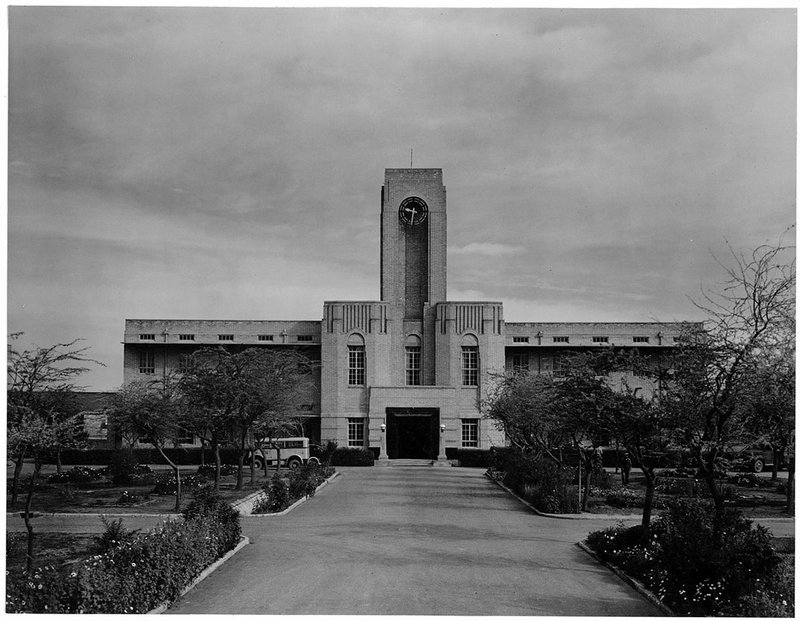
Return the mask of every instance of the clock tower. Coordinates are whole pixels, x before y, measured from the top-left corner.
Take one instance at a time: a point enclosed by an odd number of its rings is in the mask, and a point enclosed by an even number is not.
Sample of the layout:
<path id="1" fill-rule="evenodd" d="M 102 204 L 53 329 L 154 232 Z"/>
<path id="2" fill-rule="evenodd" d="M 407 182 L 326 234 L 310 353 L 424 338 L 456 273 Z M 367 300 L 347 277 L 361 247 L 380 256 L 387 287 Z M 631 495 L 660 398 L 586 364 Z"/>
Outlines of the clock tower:
<path id="1" fill-rule="evenodd" d="M 423 319 L 426 304 L 432 306 L 446 299 L 446 190 L 442 182 L 442 169 L 386 169 L 382 190 L 381 229 L 381 300 L 390 303 L 394 309 L 393 318 L 409 321 L 419 321 Z"/>

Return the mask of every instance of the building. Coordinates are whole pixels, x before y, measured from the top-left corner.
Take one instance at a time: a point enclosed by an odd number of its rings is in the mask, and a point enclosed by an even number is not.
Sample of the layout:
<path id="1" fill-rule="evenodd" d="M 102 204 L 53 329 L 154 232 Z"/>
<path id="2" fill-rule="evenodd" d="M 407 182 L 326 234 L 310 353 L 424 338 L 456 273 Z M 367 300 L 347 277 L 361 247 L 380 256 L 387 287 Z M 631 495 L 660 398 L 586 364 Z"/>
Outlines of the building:
<path id="1" fill-rule="evenodd" d="M 447 299 L 447 224 L 446 193 L 441 169 L 387 169 L 381 193 L 380 299 L 375 301 L 325 301 L 321 321 L 126 320 L 124 339 L 124 379 L 125 383 L 180 369 L 182 356 L 203 347 L 221 345 L 234 350 L 250 347 L 296 348 L 317 362 L 314 378 L 316 398 L 313 402 L 298 404 L 298 414 L 304 416 L 306 433 L 316 440 L 334 440 L 341 446 L 368 446 L 390 458 L 441 458 L 444 448 L 485 448 L 505 442 L 501 434 L 481 414 L 478 406 L 493 373 L 526 368 L 541 373 L 559 373 L 559 358 L 574 350 L 612 346 L 634 347 L 653 356 L 661 356 L 677 342 L 681 324 L 640 323 L 505 323 L 502 301 L 451 301 Z"/>

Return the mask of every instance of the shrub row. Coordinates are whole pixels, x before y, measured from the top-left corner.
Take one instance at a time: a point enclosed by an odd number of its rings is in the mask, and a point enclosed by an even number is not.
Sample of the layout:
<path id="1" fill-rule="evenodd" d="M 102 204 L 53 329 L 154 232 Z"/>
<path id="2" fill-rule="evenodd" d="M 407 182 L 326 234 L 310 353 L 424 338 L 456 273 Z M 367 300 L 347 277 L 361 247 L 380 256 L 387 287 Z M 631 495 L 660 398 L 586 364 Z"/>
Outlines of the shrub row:
<path id="1" fill-rule="evenodd" d="M 273 513 L 282 511 L 290 506 L 294 502 L 306 496 L 313 496 L 317 488 L 327 479 L 334 474 L 335 468 L 328 466 L 320 466 L 310 462 L 297 469 L 288 473 L 288 485 L 285 479 L 276 473 L 262 488 L 262 495 L 257 498 L 254 504 L 253 513 Z"/>
<path id="2" fill-rule="evenodd" d="M 374 453 L 370 450 L 362 448 L 339 447 L 335 449 L 331 456 L 330 464 L 333 466 L 373 466 L 375 459 Z"/>
<path id="3" fill-rule="evenodd" d="M 205 490 L 184 510 L 184 521 L 169 521 L 153 531 L 130 538 L 111 548 L 108 552 L 91 557 L 78 564 L 63 568 L 47 565 L 30 573 L 7 574 L 6 609 L 8 613 L 88 613 L 99 614 L 144 613 L 174 599 L 205 568 L 236 545 L 241 535 L 238 513 L 211 491 Z"/>
<path id="4" fill-rule="evenodd" d="M 136 463 L 168 465 L 157 450 L 153 448 L 135 448 L 130 451 L 121 449 L 100 449 L 78 450 L 70 449 L 61 451 L 61 464 L 66 465 L 107 465 L 111 464 L 115 456 L 121 453 L 130 453 Z M 175 463 L 179 465 L 197 465 L 203 463 L 202 454 L 203 450 L 199 446 L 189 448 L 165 448 L 165 454 Z M 237 450 L 232 448 L 223 448 L 219 450 L 222 464 L 236 464 L 238 457 Z M 214 459 L 213 452 L 206 447 L 204 456 L 206 463 L 213 463 Z M 54 459 L 48 463 L 55 463 Z"/>
<path id="5" fill-rule="evenodd" d="M 446 448 L 446 455 L 448 460 L 458 460 L 459 466 L 464 467 L 489 468 L 492 464 L 492 453 L 490 450 L 476 449 Z"/>
<path id="6" fill-rule="evenodd" d="M 642 582 L 678 615 L 725 616 L 793 616 L 794 610 L 791 570 L 775 551 L 768 531 L 760 525 L 755 526 L 738 512 L 730 510 L 725 513 L 719 542 L 714 540 L 712 528 L 714 511 L 712 503 L 690 499 L 682 499 L 672 503 L 666 511 L 652 522 L 647 539 L 643 541 L 641 527 L 625 528 L 621 525 L 589 534 L 587 542 L 602 559 L 612 562 Z"/>
<path id="7" fill-rule="evenodd" d="M 576 486 L 572 484 L 575 474 L 572 468 L 560 465 L 548 458 L 537 454 L 526 453 L 514 448 L 507 447 L 493 451 L 491 471 L 497 477 L 501 477 L 504 484 L 541 511 L 552 513 L 577 513 L 579 509 Z"/>

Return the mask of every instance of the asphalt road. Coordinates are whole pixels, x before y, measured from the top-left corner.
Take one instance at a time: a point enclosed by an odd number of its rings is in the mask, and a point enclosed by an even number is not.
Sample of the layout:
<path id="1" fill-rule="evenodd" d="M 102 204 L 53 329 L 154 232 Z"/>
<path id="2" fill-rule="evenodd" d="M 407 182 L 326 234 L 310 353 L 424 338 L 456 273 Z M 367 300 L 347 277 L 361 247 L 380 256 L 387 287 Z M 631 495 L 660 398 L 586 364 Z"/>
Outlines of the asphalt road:
<path id="1" fill-rule="evenodd" d="M 252 542 L 175 605 L 169 613 L 262 614 L 523 615 L 559 615 L 646 616 L 659 615 L 656 609 L 608 570 L 595 562 L 574 544 L 586 535 L 588 522 L 549 519 L 532 515 L 525 507 L 485 478 L 481 469 L 406 467 L 349 469 L 309 501 L 282 517 L 244 519 L 244 530 Z"/>

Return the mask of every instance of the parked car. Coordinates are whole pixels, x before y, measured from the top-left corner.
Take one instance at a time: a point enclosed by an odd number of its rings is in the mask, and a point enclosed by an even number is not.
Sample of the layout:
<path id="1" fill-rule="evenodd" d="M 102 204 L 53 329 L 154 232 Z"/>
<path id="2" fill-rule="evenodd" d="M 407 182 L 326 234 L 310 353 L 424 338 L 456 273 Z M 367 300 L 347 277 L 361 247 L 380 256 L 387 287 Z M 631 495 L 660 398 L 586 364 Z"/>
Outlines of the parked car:
<path id="1" fill-rule="evenodd" d="M 728 461 L 732 469 L 737 470 L 749 471 L 759 473 L 763 471 L 765 467 L 772 467 L 774 464 L 775 453 L 770 445 L 761 443 L 763 444 L 739 445 L 732 446 L 725 454 L 725 457 Z M 782 459 L 779 464 L 786 463 Z"/>
<path id="2" fill-rule="evenodd" d="M 254 455 L 249 456 L 257 469 L 263 469 L 265 463 L 271 466 L 276 464 L 278 459 L 278 451 L 275 445 L 280 449 L 280 458 L 281 466 L 285 466 L 293 470 L 306 463 L 320 463 L 319 457 L 311 454 L 311 446 L 307 437 L 291 437 L 289 438 L 265 439 L 261 441 L 262 448 L 256 451 Z"/>

